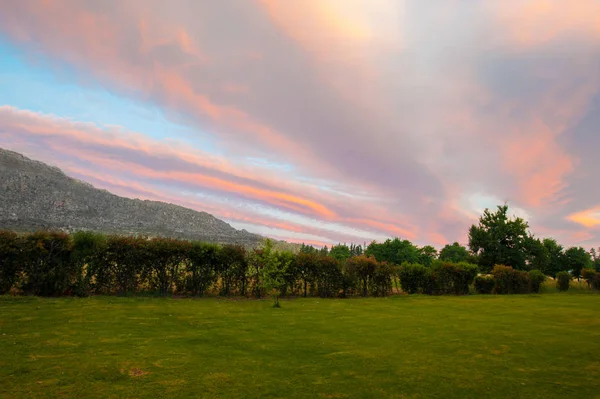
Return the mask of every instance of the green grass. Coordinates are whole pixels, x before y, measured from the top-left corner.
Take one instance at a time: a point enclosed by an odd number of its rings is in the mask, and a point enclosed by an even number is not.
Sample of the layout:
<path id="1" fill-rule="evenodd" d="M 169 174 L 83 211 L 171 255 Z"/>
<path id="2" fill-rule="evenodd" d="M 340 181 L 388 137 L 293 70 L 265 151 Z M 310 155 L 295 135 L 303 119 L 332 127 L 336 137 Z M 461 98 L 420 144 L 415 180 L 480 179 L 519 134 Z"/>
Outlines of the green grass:
<path id="1" fill-rule="evenodd" d="M 271 308 L 271 301 L 246 300 L 122 298 L 108 297 L 51 299 L 0 297 L 0 398 L 395 398 L 600 398 L 600 294 L 443 297 L 404 296 L 376 299 L 325 300 L 315 299 L 282 300 L 282 309 Z"/>

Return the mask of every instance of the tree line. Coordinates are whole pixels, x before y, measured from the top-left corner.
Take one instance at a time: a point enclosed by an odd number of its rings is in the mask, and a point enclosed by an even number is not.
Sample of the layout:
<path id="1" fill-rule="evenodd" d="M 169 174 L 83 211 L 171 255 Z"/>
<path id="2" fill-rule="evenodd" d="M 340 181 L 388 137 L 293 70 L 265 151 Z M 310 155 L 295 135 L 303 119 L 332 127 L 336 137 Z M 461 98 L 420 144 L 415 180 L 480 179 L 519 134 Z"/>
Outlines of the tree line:
<path id="1" fill-rule="evenodd" d="M 140 294 L 200 296 L 204 295 L 241 296 L 260 298 L 270 294 L 277 305 L 280 297 L 288 295 L 330 297 L 367 296 L 384 296 L 400 292 L 436 295 L 449 294 L 462 295 L 471 292 L 504 294 L 538 292 L 547 276 L 557 277 L 558 289 L 568 289 L 570 278 L 584 278 L 593 289 L 600 289 L 600 263 L 596 252 L 577 247 L 565 249 L 552 239 L 539 240 L 528 233 L 528 224 L 523 219 L 507 217 L 508 206 L 499 206 L 496 212 L 485 211 L 477 225 L 473 225 L 469 232 L 469 249 L 457 243 L 447 245 L 439 252 L 432 246 L 419 247 L 407 240 L 391 239 L 381 243 L 373 242 L 367 246 L 339 244 L 330 248 L 317 248 L 303 244 L 297 253 L 286 250 L 276 250 L 269 239 L 259 248 L 248 249 L 238 245 L 221 245 L 173 239 L 107 235 L 90 232 L 67 233 L 52 231 L 41 231 L 21 235 L 8 231 L 0 231 L 0 294 L 11 292 L 45 296 L 109 294 L 123 295 Z"/>

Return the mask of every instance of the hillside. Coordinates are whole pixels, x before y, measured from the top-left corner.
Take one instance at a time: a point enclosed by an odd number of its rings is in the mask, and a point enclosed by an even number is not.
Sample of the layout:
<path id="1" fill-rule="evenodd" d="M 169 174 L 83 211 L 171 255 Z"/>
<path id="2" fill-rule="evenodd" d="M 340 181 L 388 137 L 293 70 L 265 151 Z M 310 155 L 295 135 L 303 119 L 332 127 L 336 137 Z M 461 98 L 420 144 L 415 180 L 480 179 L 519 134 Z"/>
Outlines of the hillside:
<path id="1" fill-rule="evenodd" d="M 235 243 L 251 246 L 261 241 L 262 237 L 243 230 L 237 230 L 225 222 L 205 212 L 201 212 L 168 203 L 154 201 L 124 198 L 67 176 L 61 170 L 38 161 L 32 160 L 16 152 L 0 149 L 0 229 L 9 229 L 19 231 L 31 231 L 39 229 L 58 229 L 67 231 L 88 230 L 116 234 L 139 234 L 151 236 L 162 236 L 222 243 Z"/>

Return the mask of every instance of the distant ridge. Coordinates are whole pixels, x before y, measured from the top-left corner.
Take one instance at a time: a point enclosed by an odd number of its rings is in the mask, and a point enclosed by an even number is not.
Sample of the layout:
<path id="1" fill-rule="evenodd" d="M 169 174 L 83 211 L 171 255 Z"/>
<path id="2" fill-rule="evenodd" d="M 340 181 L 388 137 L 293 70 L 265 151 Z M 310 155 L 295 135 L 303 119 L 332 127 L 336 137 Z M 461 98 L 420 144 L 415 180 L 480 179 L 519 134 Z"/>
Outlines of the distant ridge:
<path id="1" fill-rule="evenodd" d="M 225 222 L 205 212 L 201 212 L 175 205 L 162 202 L 126 198 L 115 195 L 105 190 L 95 188 L 91 184 L 69 177 L 58 168 L 26 157 L 21 154 L 0 148 L 0 228 L 24 232 L 40 229 L 57 229 L 69 232 L 87 230 L 113 234 L 160 236 L 221 243 L 233 243 L 248 246 L 254 246 L 263 240 L 262 236 L 234 228 Z"/>

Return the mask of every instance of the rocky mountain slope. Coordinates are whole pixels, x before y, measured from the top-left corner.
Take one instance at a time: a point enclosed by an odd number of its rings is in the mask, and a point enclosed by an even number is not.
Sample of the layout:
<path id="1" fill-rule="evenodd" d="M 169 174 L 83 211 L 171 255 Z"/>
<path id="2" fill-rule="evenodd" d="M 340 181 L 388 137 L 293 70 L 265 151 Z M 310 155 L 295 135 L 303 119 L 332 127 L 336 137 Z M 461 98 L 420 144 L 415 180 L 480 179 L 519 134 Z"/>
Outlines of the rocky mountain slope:
<path id="1" fill-rule="evenodd" d="M 16 152 L 0 149 L 0 229 L 9 229 L 19 231 L 32 231 L 38 229 L 58 229 L 66 231 L 88 230 L 118 234 L 141 234 L 151 236 L 163 236 L 223 243 L 236 243 L 252 246 L 263 240 L 261 236 L 237 229 L 205 212 L 200 212 L 179 206 L 161 202 L 126 198 L 115 195 L 105 190 L 98 189 L 87 183 L 68 177 L 60 169 L 28 158 Z"/>

